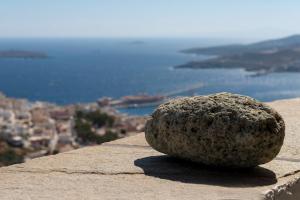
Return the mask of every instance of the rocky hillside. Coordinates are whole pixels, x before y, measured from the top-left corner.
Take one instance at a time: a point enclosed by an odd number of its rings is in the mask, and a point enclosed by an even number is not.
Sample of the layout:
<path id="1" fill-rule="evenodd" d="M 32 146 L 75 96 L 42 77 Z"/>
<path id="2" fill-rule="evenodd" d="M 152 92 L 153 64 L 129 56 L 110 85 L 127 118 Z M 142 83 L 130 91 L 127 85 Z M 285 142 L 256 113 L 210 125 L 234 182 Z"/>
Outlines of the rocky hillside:
<path id="1" fill-rule="evenodd" d="M 248 71 L 252 71 L 259 75 L 274 72 L 300 72 L 300 35 L 296 35 L 285 38 L 277 40 L 270 40 L 247 45 L 232 45 L 216 47 L 204 48 L 197 48 L 185 50 L 182 52 L 187 53 L 192 53 L 206 55 L 213 55 L 218 56 L 207 60 L 201 61 L 195 61 L 175 67 L 178 68 L 191 68 L 196 69 L 219 68 L 242 68 Z"/>

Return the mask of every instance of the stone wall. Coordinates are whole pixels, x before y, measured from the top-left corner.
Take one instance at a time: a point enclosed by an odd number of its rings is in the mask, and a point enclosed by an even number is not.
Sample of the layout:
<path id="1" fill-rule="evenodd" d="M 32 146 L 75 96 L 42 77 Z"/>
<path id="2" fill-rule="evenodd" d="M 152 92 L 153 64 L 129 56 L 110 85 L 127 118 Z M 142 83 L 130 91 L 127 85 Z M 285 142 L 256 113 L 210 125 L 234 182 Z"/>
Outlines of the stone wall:
<path id="1" fill-rule="evenodd" d="M 0 200 L 24 200 L 68 199 L 72 200 L 121 199 L 152 199 L 197 199 L 210 200 L 241 199 L 245 200 L 262 199 L 300 199 L 300 134 L 300 99 L 293 99 L 273 102 L 269 104 L 283 116 L 286 123 L 286 136 L 283 148 L 278 156 L 271 162 L 251 170 L 223 170 L 206 167 L 168 157 L 150 148 L 146 142 L 143 133 L 134 136 L 97 146 L 85 148 L 52 156 L 34 159 L 23 164 L 0 168 Z"/>

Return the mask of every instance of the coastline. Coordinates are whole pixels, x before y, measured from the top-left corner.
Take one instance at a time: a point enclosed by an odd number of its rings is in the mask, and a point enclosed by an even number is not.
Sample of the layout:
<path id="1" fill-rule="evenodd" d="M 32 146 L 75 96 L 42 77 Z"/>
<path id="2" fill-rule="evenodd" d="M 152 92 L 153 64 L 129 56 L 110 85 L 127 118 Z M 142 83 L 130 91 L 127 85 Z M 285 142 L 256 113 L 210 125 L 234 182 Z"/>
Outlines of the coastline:
<path id="1" fill-rule="evenodd" d="M 276 72 L 291 72 L 300 73 L 300 34 L 273 40 L 268 40 L 245 45 L 239 44 L 241 45 L 234 44 L 230 45 L 188 49 L 181 51 L 182 53 L 204 55 L 213 55 L 218 56 L 204 60 L 188 62 L 188 63 L 176 66 L 176 68 L 210 69 L 244 69 L 250 72 L 255 72 L 257 77 L 258 76 L 264 75 Z"/>

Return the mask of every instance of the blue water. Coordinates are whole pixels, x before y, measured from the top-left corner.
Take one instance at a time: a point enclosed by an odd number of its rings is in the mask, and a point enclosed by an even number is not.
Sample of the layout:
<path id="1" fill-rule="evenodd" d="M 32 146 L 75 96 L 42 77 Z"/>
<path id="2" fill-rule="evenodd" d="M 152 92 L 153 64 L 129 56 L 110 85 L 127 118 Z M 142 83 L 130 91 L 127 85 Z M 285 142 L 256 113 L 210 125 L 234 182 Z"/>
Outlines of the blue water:
<path id="1" fill-rule="evenodd" d="M 191 39 L 187 40 L 165 39 L 143 39 L 144 43 L 132 43 L 132 39 L 4 39 L 0 39 L 0 50 L 16 49 L 46 52 L 51 57 L 48 59 L 35 60 L 25 59 L 0 59 L 0 90 L 8 96 L 19 98 L 26 98 L 33 101 L 47 101 L 59 104 L 67 104 L 83 102 L 94 102 L 99 98 L 105 96 L 117 98 L 127 95 L 135 95 L 140 93 L 157 94 L 162 94 L 187 88 L 196 84 L 203 83 L 203 87 L 187 92 L 180 95 L 204 94 L 225 91 L 249 95 L 262 101 L 268 101 L 285 98 L 300 97 L 300 73 L 279 73 L 256 77 L 251 77 L 249 73 L 239 69 L 235 70 L 216 69 L 194 70 L 189 69 L 173 70 L 173 66 L 193 60 L 200 60 L 206 57 L 181 54 L 179 50 L 192 47 L 220 44 L 225 41 L 212 41 Z M 132 114 L 142 115 L 151 113 L 154 108 L 139 108 L 137 109 L 123 109 L 120 111 Z"/>

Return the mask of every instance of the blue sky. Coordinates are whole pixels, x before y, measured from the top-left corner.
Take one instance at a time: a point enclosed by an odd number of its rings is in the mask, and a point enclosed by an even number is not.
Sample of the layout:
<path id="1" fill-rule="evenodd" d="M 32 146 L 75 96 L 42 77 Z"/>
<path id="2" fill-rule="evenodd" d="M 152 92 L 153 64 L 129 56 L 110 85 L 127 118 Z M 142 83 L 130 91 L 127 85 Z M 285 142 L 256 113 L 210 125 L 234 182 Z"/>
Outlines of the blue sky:
<path id="1" fill-rule="evenodd" d="M 219 37 L 258 38 L 277 37 L 292 34 L 300 33 L 300 28 L 299 24 L 300 16 L 300 0 L 236 0 L 49 0 L 45 1 L 41 0 L 8 0 L 0 2 L 0 37 Z"/>

